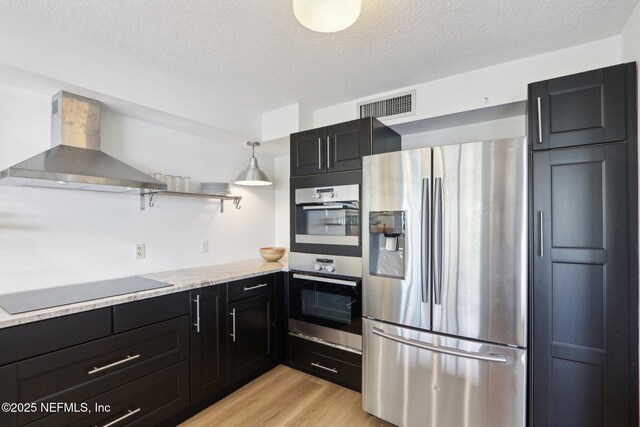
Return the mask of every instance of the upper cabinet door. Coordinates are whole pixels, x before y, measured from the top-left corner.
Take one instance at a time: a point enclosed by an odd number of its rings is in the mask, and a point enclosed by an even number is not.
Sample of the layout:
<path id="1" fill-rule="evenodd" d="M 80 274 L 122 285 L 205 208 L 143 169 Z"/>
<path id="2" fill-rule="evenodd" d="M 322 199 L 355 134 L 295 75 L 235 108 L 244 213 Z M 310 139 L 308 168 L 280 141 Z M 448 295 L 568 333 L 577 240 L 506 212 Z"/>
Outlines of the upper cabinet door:
<path id="1" fill-rule="evenodd" d="M 330 172 L 335 172 L 362 169 L 362 157 L 371 154 L 371 138 L 370 125 L 371 121 L 368 119 L 359 119 L 326 127 L 327 170 Z"/>
<path id="2" fill-rule="evenodd" d="M 624 65 L 620 65 L 530 84 L 530 124 L 532 139 L 533 150 L 621 141 L 625 139 L 625 89 Z"/>
<path id="3" fill-rule="evenodd" d="M 291 135 L 291 177 L 324 173 L 327 171 L 326 154 L 326 135 L 325 128 L 320 128 L 296 133 Z"/>

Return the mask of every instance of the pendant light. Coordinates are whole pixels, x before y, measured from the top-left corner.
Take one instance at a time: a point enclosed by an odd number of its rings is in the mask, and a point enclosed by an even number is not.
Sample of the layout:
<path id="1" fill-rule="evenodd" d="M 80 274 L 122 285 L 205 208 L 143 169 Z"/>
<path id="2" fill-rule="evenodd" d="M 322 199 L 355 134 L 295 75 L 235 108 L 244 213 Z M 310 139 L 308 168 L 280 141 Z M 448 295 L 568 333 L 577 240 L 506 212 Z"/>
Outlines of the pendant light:
<path id="1" fill-rule="evenodd" d="M 255 157 L 255 147 L 260 146 L 260 142 L 254 142 L 248 141 L 247 145 L 252 147 L 252 156 L 248 167 L 238 175 L 234 183 L 238 185 L 253 186 L 262 186 L 271 185 L 272 183 L 267 176 L 258 166 L 257 160 Z"/>
<path id="2" fill-rule="evenodd" d="M 314 31 L 327 33 L 340 31 L 345 29 L 354 24 L 360 15 L 361 5 L 361 0 L 293 0 L 294 13 L 298 21 L 304 26 Z"/>

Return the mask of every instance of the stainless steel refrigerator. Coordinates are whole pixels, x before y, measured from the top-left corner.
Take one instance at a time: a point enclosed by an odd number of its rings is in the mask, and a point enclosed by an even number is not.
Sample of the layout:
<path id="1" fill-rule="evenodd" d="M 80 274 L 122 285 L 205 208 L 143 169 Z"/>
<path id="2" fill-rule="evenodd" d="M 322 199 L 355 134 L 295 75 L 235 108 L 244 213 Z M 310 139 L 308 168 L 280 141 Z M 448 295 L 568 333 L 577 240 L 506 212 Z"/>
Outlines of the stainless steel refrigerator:
<path id="1" fill-rule="evenodd" d="M 364 157 L 362 206 L 363 224 L 363 410 L 400 426 L 441 427 L 516 427 L 525 425 L 526 402 L 527 289 L 527 145 L 524 137 L 420 149 Z"/>

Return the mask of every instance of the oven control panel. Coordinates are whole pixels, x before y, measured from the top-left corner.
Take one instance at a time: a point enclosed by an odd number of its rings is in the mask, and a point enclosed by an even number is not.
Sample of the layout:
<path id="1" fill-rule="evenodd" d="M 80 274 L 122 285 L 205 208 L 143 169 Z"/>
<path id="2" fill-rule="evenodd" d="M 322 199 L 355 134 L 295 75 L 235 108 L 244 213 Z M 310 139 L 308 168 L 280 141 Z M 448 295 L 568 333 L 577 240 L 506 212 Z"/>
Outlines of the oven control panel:
<path id="1" fill-rule="evenodd" d="M 359 257 L 324 255 L 290 252 L 288 262 L 290 270 L 313 272 L 326 274 L 356 277 L 362 277 L 362 259 Z"/>
<path id="2" fill-rule="evenodd" d="M 328 188 L 326 189 L 316 189 L 316 190 L 315 194 L 312 194 L 312 198 L 318 200 L 331 199 L 335 197 L 335 194 L 333 188 Z"/>
<path id="3" fill-rule="evenodd" d="M 336 271 L 336 268 L 334 264 L 332 259 L 326 258 L 317 258 L 315 263 L 314 266 L 314 270 L 319 272 L 324 270 L 324 271 L 332 273 Z"/>
<path id="4" fill-rule="evenodd" d="M 328 187 L 304 188 L 299 188 L 295 190 L 295 205 L 314 204 L 320 204 L 326 202 L 340 202 L 355 203 L 359 202 L 359 184 L 352 184 L 350 185 L 344 185 Z"/>

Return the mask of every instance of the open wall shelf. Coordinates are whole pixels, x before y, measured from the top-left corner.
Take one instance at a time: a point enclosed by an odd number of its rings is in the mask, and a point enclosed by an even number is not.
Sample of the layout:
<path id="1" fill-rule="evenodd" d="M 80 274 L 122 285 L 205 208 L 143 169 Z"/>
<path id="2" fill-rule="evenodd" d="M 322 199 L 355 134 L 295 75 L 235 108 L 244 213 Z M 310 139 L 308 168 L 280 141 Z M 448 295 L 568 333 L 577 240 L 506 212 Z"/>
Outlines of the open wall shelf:
<path id="1" fill-rule="evenodd" d="M 242 196 L 225 195 L 227 196 L 198 193 L 184 192 L 162 191 L 152 192 L 140 192 L 140 209 L 144 211 L 146 208 L 146 196 L 149 197 L 148 203 L 149 207 L 154 207 L 155 201 L 154 199 L 159 195 L 163 196 L 173 196 L 182 197 L 201 198 L 220 200 L 220 213 L 224 212 L 224 201 L 231 201 L 237 210 L 241 208 L 240 203 Z"/>

